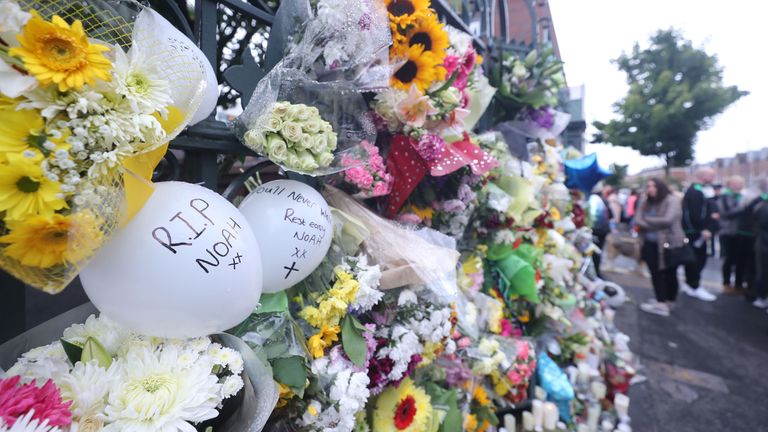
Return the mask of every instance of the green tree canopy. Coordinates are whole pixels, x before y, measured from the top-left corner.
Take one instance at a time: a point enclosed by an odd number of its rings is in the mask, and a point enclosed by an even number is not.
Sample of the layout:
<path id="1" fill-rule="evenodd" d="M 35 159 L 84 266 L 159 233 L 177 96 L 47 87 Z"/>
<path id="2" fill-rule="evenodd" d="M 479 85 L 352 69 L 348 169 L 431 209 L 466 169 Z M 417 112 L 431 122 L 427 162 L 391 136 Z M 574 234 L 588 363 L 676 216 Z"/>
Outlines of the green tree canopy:
<path id="1" fill-rule="evenodd" d="M 599 130 L 593 137 L 592 143 L 603 143 L 634 148 L 644 155 L 660 156 L 666 160 L 667 167 L 689 165 L 694 155 L 693 146 L 697 133 L 711 125 L 714 116 L 722 112 L 731 104 L 749 92 L 739 90 L 736 86 L 724 86 L 722 80 L 722 70 L 715 55 L 707 54 L 704 50 L 696 48 L 677 31 L 672 29 L 658 31 L 650 40 L 650 47 L 643 49 L 636 43 L 631 54 L 624 53 L 613 62 L 626 74 L 630 92 L 624 98 L 614 104 L 614 111 L 620 117 L 607 123 L 596 121 L 593 125 Z"/>
<path id="2" fill-rule="evenodd" d="M 627 175 L 628 171 L 628 164 L 611 164 L 611 170 L 612 174 L 604 179 L 604 183 L 613 187 L 618 188 L 624 186 L 624 181 Z"/>

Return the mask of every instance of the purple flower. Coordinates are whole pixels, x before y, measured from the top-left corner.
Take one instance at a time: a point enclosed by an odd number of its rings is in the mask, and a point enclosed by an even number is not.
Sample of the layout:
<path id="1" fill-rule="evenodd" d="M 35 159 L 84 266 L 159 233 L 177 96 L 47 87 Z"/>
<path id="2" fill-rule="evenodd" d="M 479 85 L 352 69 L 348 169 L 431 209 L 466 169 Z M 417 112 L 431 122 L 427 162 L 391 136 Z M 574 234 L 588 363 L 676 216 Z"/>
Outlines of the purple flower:
<path id="1" fill-rule="evenodd" d="M 445 141 L 439 136 L 431 134 L 424 134 L 419 140 L 414 142 L 412 141 L 414 148 L 425 161 L 434 161 L 441 155 L 445 145 Z"/>
<path id="2" fill-rule="evenodd" d="M 443 211 L 450 213 L 459 213 L 465 210 L 466 206 L 462 200 L 456 199 L 451 199 L 453 200 L 448 200 L 441 203 L 441 207 Z"/>
<path id="3" fill-rule="evenodd" d="M 554 125 L 554 114 L 548 106 L 544 106 L 543 108 L 535 109 L 527 108 L 524 114 L 524 117 L 535 123 L 538 127 L 545 129 L 551 129 Z"/>

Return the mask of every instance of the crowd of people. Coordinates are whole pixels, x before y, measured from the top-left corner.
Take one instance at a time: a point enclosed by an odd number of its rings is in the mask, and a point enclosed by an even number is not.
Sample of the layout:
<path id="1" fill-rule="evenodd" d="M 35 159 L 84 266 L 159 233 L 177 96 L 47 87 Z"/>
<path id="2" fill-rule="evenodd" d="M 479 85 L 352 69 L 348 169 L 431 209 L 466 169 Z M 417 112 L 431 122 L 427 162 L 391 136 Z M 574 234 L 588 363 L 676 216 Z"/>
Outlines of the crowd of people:
<path id="1" fill-rule="evenodd" d="M 768 178 L 760 179 L 752 192 L 745 190 L 745 180 L 737 175 L 729 178 L 724 185 L 714 184 L 715 172 L 708 168 L 701 168 L 695 174 L 694 182 L 682 192 L 673 189 L 663 180 L 656 178 L 647 181 L 643 190 L 633 190 L 622 200 L 614 188 L 606 185 L 590 197 L 590 208 L 596 245 L 603 250 L 607 237 L 624 222 L 642 243 L 639 257 L 647 266 L 656 297 L 639 305 L 644 312 L 669 317 L 679 291 L 703 301 L 714 301 L 717 296 L 701 286 L 701 275 L 710 256 L 719 256 L 722 261 L 722 293 L 726 295 L 742 295 L 756 307 L 768 310 Z M 596 272 L 601 276 L 601 254 L 594 254 Z M 678 282 L 679 267 L 684 267 L 684 284 Z"/>

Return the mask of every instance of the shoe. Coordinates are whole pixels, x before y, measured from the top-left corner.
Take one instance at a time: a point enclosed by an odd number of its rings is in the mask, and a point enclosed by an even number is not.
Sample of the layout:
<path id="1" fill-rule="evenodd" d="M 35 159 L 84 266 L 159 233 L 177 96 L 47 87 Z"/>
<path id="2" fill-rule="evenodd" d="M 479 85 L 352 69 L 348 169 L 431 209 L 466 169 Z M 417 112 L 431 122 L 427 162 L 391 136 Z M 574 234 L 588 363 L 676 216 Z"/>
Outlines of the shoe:
<path id="1" fill-rule="evenodd" d="M 651 301 L 648 301 L 640 305 L 640 309 L 644 312 L 661 316 L 666 317 L 670 317 L 670 311 L 667 305 L 662 303 L 657 302 L 655 300 Z"/>
<path id="2" fill-rule="evenodd" d="M 699 287 L 694 290 L 695 292 L 695 297 L 696 297 L 701 300 L 704 301 L 710 302 L 716 300 L 717 297 L 702 287 Z"/>
<path id="3" fill-rule="evenodd" d="M 753 306 L 764 309 L 768 308 L 768 299 L 763 298 L 759 298 L 753 302 L 752 303 Z"/>
<path id="4" fill-rule="evenodd" d="M 684 293 L 692 297 L 697 297 L 696 292 L 695 290 L 686 284 L 682 284 L 681 288 Z"/>
<path id="5" fill-rule="evenodd" d="M 734 287 L 733 285 L 729 284 L 723 284 L 723 294 L 728 295 L 736 295 L 740 294 L 739 290 Z"/>

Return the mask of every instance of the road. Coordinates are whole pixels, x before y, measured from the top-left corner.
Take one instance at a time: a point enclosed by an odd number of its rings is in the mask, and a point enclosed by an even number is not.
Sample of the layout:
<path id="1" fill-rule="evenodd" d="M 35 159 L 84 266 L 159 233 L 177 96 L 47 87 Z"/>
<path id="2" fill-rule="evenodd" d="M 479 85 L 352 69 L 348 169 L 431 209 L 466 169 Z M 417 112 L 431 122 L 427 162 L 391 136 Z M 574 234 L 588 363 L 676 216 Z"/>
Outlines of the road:
<path id="1" fill-rule="evenodd" d="M 608 278 L 622 285 L 632 299 L 616 313 L 616 321 L 619 328 L 631 337 L 631 347 L 640 360 L 641 369 L 638 373 L 648 380 L 632 385 L 630 413 L 634 432 L 747 432 L 768 431 L 768 314 L 746 302 L 742 297 L 722 296 L 709 304 L 681 293 L 671 317 L 667 318 L 647 314 L 639 310 L 638 304 L 653 296 L 649 279 L 620 270 L 627 268 L 625 261 L 616 272 L 606 273 Z M 711 259 L 705 271 L 703 285 L 713 291 L 719 287 L 719 261 Z"/>

